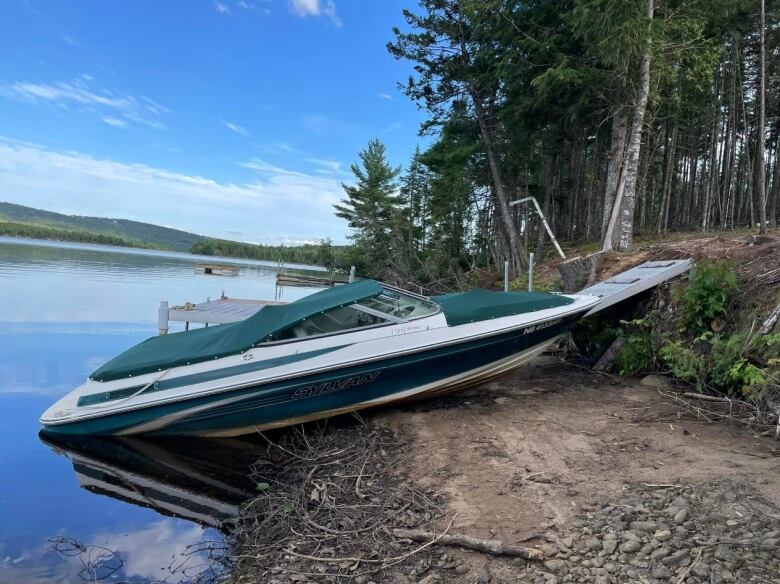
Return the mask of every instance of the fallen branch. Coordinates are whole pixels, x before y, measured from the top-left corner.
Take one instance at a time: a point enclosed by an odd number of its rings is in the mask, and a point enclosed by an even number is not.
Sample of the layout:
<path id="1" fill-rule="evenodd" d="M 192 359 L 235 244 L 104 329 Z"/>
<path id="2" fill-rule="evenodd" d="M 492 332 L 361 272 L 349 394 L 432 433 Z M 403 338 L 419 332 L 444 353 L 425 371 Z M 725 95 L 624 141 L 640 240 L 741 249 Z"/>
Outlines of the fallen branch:
<path id="1" fill-rule="evenodd" d="M 435 533 L 421 530 L 396 528 L 392 532 L 397 538 L 408 539 L 419 542 L 430 542 L 437 545 L 448 545 L 466 548 L 494 555 L 504 555 L 523 558 L 531 560 L 544 560 L 543 552 L 537 549 L 508 544 L 499 540 L 491 540 L 481 539 L 462 534 L 441 535 L 437 536 Z"/>
<path id="2" fill-rule="evenodd" d="M 773 328 L 780 317 L 780 303 L 770 313 L 767 319 L 763 323 L 759 330 L 759 334 L 765 335 L 770 333 Z"/>
<path id="3" fill-rule="evenodd" d="M 723 397 L 709 395 L 696 393 L 692 392 L 686 392 L 682 394 L 682 396 L 689 399 L 696 399 L 706 401 L 726 403 L 733 404 L 733 400 Z"/>

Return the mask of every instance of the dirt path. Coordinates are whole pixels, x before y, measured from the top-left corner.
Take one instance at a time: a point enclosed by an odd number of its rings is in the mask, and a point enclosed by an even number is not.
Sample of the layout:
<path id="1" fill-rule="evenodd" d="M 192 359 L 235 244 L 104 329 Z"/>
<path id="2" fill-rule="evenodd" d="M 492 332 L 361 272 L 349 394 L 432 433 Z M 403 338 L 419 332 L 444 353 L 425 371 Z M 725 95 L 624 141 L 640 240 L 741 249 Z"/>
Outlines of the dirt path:
<path id="1" fill-rule="evenodd" d="M 722 424 L 710 424 L 681 416 L 673 405 L 653 387 L 596 375 L 548 356 L 487 387 L 378 414 L 376 420 L 390 425 L 410 438 L 409 474 L 420 482 L 447 494 L 450 511 L 458 511 L 452 530 L 484 538 L 498 538 L 514 544 L 535 536 L 531 543 L 554 542 L 573 531 L 578 540 L 583 516 L 602 505 L 621 501 L 635 485 L 693 485 L 715 480 L 730 480 L 752 487 L 770 503 L 780 504 L 780 457 L 772 456 L 747 430 Z M 491 576 L 482 572 L 489 560 L 477 553 L 455 552 L 465 561 L 459 577 L 465 582 L 489 581 Z M 564 565 L 562 581 L 631 581 L 594 568 L 578 579 Z M 492 561 L 493 581 L 522 581 L 507 563 Z M 556 582 L 562 571 L 551 569 L 543 582 Z M 690 558 L 680 563 L 678 573 L 691 564 Z M 677 573 L 667 581 L 676 583 Z"/>

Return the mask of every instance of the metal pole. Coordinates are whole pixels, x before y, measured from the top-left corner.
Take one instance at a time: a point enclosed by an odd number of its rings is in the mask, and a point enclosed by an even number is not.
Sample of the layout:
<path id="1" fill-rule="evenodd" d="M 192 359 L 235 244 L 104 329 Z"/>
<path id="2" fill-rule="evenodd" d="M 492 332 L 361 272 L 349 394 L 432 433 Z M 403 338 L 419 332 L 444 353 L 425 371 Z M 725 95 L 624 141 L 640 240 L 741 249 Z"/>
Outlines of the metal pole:
<path id="1" fill-rule="evenodd" d="M 167 335 L 169 328 L 168 321 L 169 323 L 169 310 L 167 301 L 161 301 L 158 310 L 158 327 L 159 335 Z"/>
<path id="2" fill-rule="evenodd" d="M 543 224 L 553 243 L 560 256 L 564 259 L 567 259 L 545 218 L 537 201 L 534 197 L 527 197 L 522 199 L 510 202 L 510 206 L 522 203 L 522 202 L 531 201 L 541 219 Z"/>
<path id="3" fill-rule="evenodd" d="M 504 291 L 507 292 L 509 291 L 509 261 L 505 259 L 504 266 Z"/>
<path id="4" fill-rule="evenodd" d="M 534 254 L 532 251 L 529 255 L 528 287 L 528 291 L 531 292 L 533 291 L 533 280 L 534 258 Z"/>
<path id="5" fill-rule="evenodd" d="M 355 278 L 355 266 L 351 266 L 348 279 L 348 283 L 353 283 Z"/>

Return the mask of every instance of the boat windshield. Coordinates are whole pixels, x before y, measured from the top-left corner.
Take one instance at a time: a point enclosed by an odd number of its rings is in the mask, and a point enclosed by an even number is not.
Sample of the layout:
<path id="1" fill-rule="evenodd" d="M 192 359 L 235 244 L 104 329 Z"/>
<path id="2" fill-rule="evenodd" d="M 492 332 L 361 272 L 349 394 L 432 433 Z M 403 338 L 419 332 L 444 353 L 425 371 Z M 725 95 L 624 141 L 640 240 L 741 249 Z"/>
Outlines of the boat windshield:
<path id="1" fill-rule="evenodd" d="M 346 332 L 356 329 L 393 323 L 399 323 L 433 314 L 440 310 L 437 305 L 424 299 L 385 288 L 382 293 L 347 306 L 331 309 L 310 317 L 273 335 L 269 341 L 273 342 Z"/>
<path id="2" fill-rule="evenodd" d="M 388 315 L 391 320 L 398 321 L 410 320 L 431 315 L 438 311 L 439 307 L 435 304 L 422 298 L 402 293 L 398 291 L 385 288 L 382 293 L 371 298 L 365 299 L 355 305 L 359 308 L 364 307 Z"/>
<path id="3" fill-rule="evenodd" d="M 274 334 L 272 341 L 276 341 L 308 337 L 317 335 L 332 334 L 380 324 L 386 324 L 391 322 L 374 314 L 365 313 L 348 306 L 333 309 L 308 318 L 295 325 Z"/>

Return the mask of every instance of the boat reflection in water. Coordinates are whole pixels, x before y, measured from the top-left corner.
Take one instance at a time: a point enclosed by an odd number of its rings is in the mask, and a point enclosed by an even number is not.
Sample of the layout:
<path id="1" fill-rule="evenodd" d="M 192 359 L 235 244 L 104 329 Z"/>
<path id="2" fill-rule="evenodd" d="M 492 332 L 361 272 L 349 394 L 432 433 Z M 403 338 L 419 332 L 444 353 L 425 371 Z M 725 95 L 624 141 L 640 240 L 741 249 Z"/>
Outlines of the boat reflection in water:
<path id="1" fill-rule="evenodd" d="M 206 527 L 229 530 L 231 521 L 238 517 L 241 505 L 257 492 L 250 477 L 251 467 L 267 450 L 265 445 L 248 439 L 188 439 L 150 440 L 128 437 L 115 438 L 57 435 L 41 432 L 39 438 L 57 453 L 71 459 L 75 473 L 81 487 L 93 493 L 152 509 L 163 515 L 186 519 Z"/>

